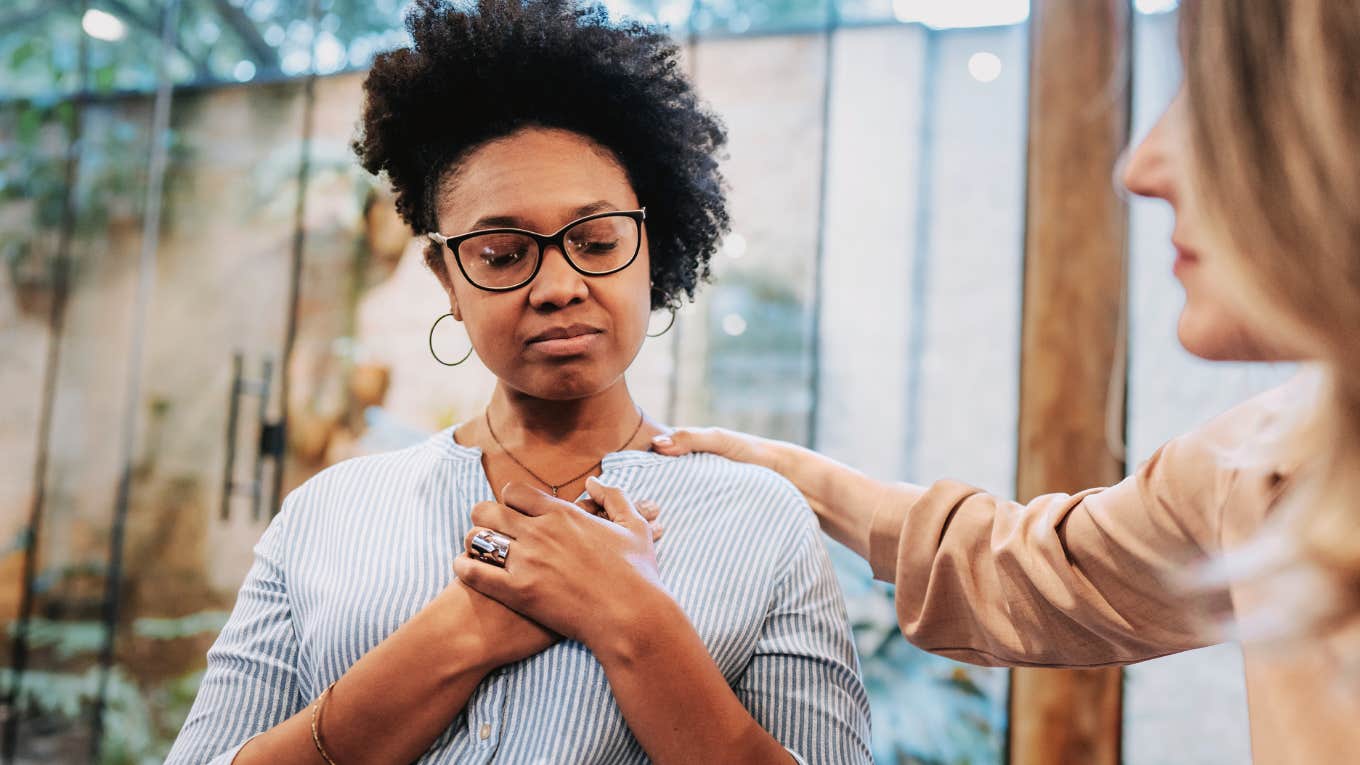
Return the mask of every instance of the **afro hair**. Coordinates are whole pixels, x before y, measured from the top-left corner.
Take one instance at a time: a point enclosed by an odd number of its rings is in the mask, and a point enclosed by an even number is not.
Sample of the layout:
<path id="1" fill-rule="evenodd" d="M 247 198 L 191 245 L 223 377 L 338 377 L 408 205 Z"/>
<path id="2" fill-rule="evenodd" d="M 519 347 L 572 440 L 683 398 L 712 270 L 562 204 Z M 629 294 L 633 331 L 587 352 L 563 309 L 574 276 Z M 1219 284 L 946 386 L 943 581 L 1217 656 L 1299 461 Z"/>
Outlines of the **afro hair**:
<path id="1" fill-rule="evenodd" d="M 475 4 L 417 0 L 405 18 L 413 45 L 378 55 L 364 83 L 365 101 L 361 130 L 353 146 L 366 171 L 386 175 L 396 192 L 398 213 L 418 232 L 436 231 L 437 190 L 464 157 L 482 145 L 527 127 L 557 128 L 580 134 L 608 149 L 618 159 L 640 201 L 648 207 L 647 232 L 651 256 L 652 308 L 678 308 L 709 275 L 709 261 L 729 227 L 724 184 L 717 161 L 727 138 L 721 122 L 700 103 L 680 64 L 678 46 L 665 34 L 639 22 L 612 22 L 604 6 L 565 0 L 481 0 Z M 426 262 L 443 277 L 446 267 L 438 246 L 426 249 Z"/>

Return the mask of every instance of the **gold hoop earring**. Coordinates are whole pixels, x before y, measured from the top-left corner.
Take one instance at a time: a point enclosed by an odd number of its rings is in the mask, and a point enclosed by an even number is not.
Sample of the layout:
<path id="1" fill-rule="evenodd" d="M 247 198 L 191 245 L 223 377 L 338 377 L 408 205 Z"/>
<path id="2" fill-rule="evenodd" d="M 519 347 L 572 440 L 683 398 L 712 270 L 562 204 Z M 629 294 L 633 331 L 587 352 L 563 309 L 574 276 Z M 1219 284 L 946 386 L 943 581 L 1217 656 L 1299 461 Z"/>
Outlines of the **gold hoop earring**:
<path id="1" fill-rule="evenodd" d="M 657 338 L 666 334 L 675 324 L 677 312 L 675 308 L 670 309 L 670 320 L 666 326 L 661 332 L 653 334 L 648 332 L 645 337 L 652 338 Z"/>
<path id="2" fill-rule="evenodd" d="M 441 321 L 446 318 L 453 316 L 451 312 L 438 317 L 432 326 L 429 335 L 429 350 L 436 361 L 445 366 L 452 367 L 459 366 L 468 360 L 472 354 L 474 349 L 470 346 L 469 350 L 459 361 L 451 363 L 447 362 L 440 358 L 434 348 L 433 342 L 433 338 L 435 330 Z"/>

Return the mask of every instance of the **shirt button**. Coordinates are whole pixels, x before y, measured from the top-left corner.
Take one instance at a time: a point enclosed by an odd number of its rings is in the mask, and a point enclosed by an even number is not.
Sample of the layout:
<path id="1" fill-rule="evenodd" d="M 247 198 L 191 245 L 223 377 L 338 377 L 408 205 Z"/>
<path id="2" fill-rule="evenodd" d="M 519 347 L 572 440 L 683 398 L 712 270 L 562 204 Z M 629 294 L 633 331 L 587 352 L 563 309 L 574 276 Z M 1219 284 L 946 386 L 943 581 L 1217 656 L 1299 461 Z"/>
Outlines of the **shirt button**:
<path id="1" fill-rule="evenodd" d="M 479 730 L 479 735 L 481 740 L 487 740 L 491 736 L 492 730 L 492 726 L 488 723 L 483 723 Z"/>

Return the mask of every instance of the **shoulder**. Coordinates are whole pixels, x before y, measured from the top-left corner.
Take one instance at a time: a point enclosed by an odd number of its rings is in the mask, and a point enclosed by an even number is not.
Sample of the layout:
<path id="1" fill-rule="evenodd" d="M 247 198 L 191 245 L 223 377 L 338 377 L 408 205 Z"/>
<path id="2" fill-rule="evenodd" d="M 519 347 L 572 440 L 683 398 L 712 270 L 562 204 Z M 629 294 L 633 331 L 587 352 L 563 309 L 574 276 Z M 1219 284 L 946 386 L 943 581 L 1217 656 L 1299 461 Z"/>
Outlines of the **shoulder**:
<path id="1" fill-rule="evenodd" d="M 295 488 L 284 501 L 280 515 L 311 517 L 323 515 L 349 514 L 352 510 L 368 506 L 378 499 L 389 499 L 427 484 L 434 470 L 449 460 L 467 459 L 448 438 L 451 449 L 443 447 L 447 432 L 441 432 L 411 446 L 396 450 L 346 459 L 322 470 Z"/>
<path id="2" fill-rule="evenodd" d="M 1220 527 L 1223 512 L 1231 505 L 1238 523 L 1255 522 L 1273 505 L 1281 484 L 1296 467 L 1294 448 L 1301 424 L 1316 400 L 1315 380 L 1306 372 L 1282 385 L 1252 397 L 1188 433 L 1166 443 L 1138 469 L 1139 486 L 1144 497 L 1181 513 L 1184 521 L 1191 508 Z M 1211 543 L 1223 544 L 1216 533 Z"/>
<path id="3" fill-rule="evenodd" d="M 735 461 L 717 455 L 705 453 L 697 453 L 676 457 L 658 457 L 662 465 L 669 469 L 683 474 L 702 485 L 723 491 L 735 491 L 754 492 L 763 503 L 778 505 L 795 505 L 807 510 L 807 502 L 793 484 L 779 473 L 764 467 Z"/>
<path id="4" fill-rule="evenodd" d="M 400 481 L 415 471 L 430 466 L 430 456 L 422 443 L 399 450 L 350 458 L 327 467 L 310 478 L 294 490 L 301 501 L 330 492 L 356 490 L 367 491 Z"/>
<path id="5" fill-rule="evenodd" d="M 1178 467 L 1191 475 L 1204 475 L 1206 467 L 1210 472 L 1273 471 L 1282 469 L 1288 460 L 1291 442 L 1313 410 L 1318 399 L 1320 381 L 1313 373 L 1305 371 L 1281 385 L 1258 394 L 1210 420 L 1198 428 L 1169 442 L 1162 448 L 1168 457 L 1174 456 Z"/>

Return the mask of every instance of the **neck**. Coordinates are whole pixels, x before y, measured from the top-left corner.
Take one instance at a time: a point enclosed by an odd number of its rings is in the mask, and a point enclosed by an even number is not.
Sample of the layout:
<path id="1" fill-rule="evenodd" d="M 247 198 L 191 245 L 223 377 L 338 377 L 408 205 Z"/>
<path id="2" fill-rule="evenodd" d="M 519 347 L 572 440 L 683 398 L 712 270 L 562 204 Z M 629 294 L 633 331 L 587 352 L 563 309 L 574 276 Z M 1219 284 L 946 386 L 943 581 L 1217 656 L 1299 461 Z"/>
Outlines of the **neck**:
<path id="1" fill-rule="evenodd" d="M 585 398 L 563 401 L 535 398 L 498 384 L 487 409 L 487 415 L 500 442 L 510 448 L 563 449 L 578 453 L 605 453 L 619 448 L 622 440 L 635 430 L 640 415 L 624 381 L 621 377 L 618 382 L 601 392 Z"/>

